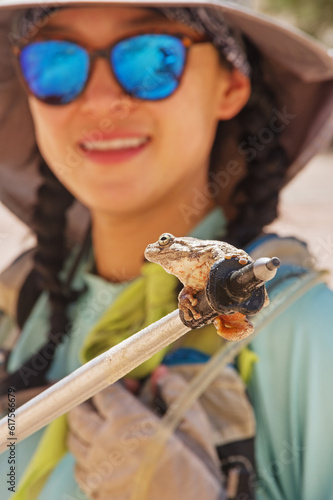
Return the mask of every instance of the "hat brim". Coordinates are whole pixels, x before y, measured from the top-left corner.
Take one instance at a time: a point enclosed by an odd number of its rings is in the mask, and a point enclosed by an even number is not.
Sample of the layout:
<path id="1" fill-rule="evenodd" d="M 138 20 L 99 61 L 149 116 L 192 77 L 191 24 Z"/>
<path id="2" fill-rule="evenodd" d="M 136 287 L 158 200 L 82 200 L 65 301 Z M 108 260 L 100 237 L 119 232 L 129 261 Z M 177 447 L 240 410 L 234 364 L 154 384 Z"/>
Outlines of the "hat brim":
<path id="1" fill-rule="evenodd" d="M 285 126 L 282 130 L 272 132 L 280 134 L 282 144 L 286 149 L 290 162 L 286 183 L 323 147 L 327 144 L 333 134 L 333 54 L 313 39 L 298 30 L 238 4 L 234 2 L 214 1 L 161 1 L 140 1 L 139 6 L 168 6 L 192 7 L 199 6 L 220 8 L 223 12 L 226 20 L 246 35 L 260 50 L 270 69 L 270 78 L 278 97 L 277 109 L 273 112 L 279 116 Z M 97 3 L 90 0 L 63 0 L 36 2 L 20 0 L 2 0 L 0 10 L 0 200 L 22 220 L 30 226 L 36 189 L 40 182 L 37 170 L 37 158 L 34 131 L 26 96 L 18 80 L 14 67 L 9 38 L 12 16 L 17 9 L 36 6 L 93 5 Z M 86 211 L 78 206 L 73 209 L 71 234 L 75 239 L 79 239 L 87 219 Z M 113 4 L 138 6 L 136 0 L 115 0 L 111 1 L 99 0 L 97 4 Z"/>

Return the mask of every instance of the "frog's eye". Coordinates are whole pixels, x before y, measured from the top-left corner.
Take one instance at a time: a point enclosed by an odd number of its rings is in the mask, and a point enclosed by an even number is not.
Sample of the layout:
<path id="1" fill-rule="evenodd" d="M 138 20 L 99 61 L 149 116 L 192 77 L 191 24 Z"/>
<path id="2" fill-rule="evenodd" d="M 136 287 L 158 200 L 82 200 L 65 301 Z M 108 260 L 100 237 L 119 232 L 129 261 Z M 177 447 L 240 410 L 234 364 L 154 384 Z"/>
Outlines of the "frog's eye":
<path id="1" fill-rule="evenodd" d="M 174 237 L 174 236 L 168 233 L 165 233 L 161 235 L 158 241 L 159 245 L 162 246 L 166 246 L 171 242 L 173 241 Z"/>

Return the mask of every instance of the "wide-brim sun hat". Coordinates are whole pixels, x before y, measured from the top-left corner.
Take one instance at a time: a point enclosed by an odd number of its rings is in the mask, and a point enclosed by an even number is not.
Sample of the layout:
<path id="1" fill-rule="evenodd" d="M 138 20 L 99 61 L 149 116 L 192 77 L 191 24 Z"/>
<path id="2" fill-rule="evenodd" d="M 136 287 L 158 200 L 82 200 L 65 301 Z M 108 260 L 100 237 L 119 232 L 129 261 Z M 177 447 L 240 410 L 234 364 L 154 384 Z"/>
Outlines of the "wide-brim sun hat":
<path id="1" fill-rule="evenodd" d="M 18 77 L 10 41 L 12 21 L 18 9 L 46 6 L 70 6 L 107 4 L 149 7 L 212 7 L 221 10 L 227 23 L 239 30 L 259 49 L 270 70 L 270 77 L 277 95 L 277 106 L 273 113 L 278 114 L 285 127 L 279 133 L 290 163 L 286 178 L 287 184 L 295 175 L 330 139 L 333 134 L 333 51 L 325 48 L 314 39 L 297 30 L 251 9 L 248 2 L 243 0 L 225 1 L 155 1 L 118 0 L 93 2 L 88 0 L 63 0 L 36 2 L 25 0 L 2 0 L 0 7 L 0 199 L 17 217 L 30 226 L 37 189 L 41 181 L 38 169 L 40 158 L 37 153 L 34 129 L 26 95 Z M 86 210 L 77 203 L 71 210 L 71 235 L 74 240 L 80 239 L 88 219 Z"/>

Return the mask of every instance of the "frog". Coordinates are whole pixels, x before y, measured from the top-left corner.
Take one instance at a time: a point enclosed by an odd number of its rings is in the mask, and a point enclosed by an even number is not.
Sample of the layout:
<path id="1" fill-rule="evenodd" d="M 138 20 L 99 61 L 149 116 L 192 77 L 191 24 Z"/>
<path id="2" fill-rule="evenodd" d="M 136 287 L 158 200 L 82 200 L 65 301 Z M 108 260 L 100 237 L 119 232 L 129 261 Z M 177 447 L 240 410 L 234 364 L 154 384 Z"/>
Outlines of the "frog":
<path id="1" fill-rule="evenodd" d="M 201 314 L 196 309 L 199 300 L 194 296 L 199 292 L 206 289 L 211 268 L 215 262 L 221 259 L 236 259 L 243 267 L 254 260 L 243 250 L 223 241 L 203 240 L 192 237 L 176 237 L 170 233 L 163 233 L 156 242 L 148 245 L 145 251 L 145 258 L 149 261 L 161 265 L 165 271 L 176 276 L 184 286 L 178 297 L 179 309 L 183 312 L 185 320 L 201 319 Z M 244 315 L 238 312 L 219 316 L 213 321 L 218 334 L 225 339 L 234 341 L 242 339 L 253 332 L 253 325 Z"/>

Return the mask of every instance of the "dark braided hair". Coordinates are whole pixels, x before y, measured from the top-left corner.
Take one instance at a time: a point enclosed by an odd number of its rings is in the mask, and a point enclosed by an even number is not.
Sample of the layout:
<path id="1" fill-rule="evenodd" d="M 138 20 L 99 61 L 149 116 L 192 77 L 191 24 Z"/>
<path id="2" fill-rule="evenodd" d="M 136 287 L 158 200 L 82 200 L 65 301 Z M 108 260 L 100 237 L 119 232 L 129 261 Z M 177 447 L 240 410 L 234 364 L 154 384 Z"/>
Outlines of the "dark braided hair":
<path id="1" fill-rule="evenodd" d="M 65 238 L 66 213 L 74 201 L 73 197 L 54 175 L 42 159 L 40 166 L 40 171 L 43 181 L 37 193 L 37 202 L 34 212 L 32 226 L 37 236 L 38 247 L 34 257 L 34 265 L 33 274 L 35 278 L 35 284 L 40 291 L 47 291 L 49 295 L 50 319 L 50 328 L 46 344 L 20 367 L 16 372 L 10 375 L 1 383 L 1 392 L 6 392 L 8 387 L 14 387 L 18 390 L 30 387 L 36 387 L 46 383 L 45 376 L 54 358 L 56 348 L 64 339 L 69 332 L 69 321 L 66 313 L 68 304 L 75 300 L 80 292 L 73 293 L 68 286 L 60 281 L 59 274 L 63 267 L 64 260 L 68 253 Z M 20 323 L 24 323 L 24 318 Z"/>
<path id="2" fill-rule="evenodd" d="M 270 122 L 273 116 L 273 111 L 278 105 L 271 85 L 264 81 L 265 70 L 260 52 L 249 40 L 245 40 L 247 49 L 247 54 L 252 70 L 251 82 L 252 86 L 252 92 L 248 103 L 238 115 L 228 123 L 220 122 L 212 152 L 211 165 L 211 172 L 217 171 L 221 166 L 221 158 L 218 152 L 221 148 L 220 141 L 227 139 L 228 143 L 226 147 L 228 156 L 238 160 L 239 165 L 243 165 L 244 173 L 243 177 L 229 194 L 227 202 L 233 206 L 235 214 L 228 223 L 227 241 L 238 247 L 242 247 L 260 235 L 264 227 L 272 222 L 278 215 L 278 204 L 280 191 L 284 184 L 286 171 L 289 163 L 286 154 L 279 141 L 279 133 L 270 132 L 268 143 L 257 148 L 247 149 L 248 153 L 246 158 L 245 149 L 241 149 L 241 145 L 248 144 L 249 136 L 257 138 L 259 131 L 270 130 Z M 220 193 L 225 203 L 225 192 Z M 239 141 L 235 144 L 235 137 Z M 222 164 L 226 162 L 222 158 Z"/>

